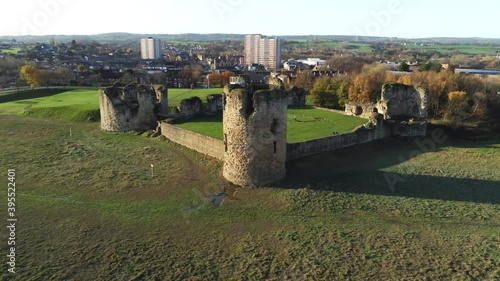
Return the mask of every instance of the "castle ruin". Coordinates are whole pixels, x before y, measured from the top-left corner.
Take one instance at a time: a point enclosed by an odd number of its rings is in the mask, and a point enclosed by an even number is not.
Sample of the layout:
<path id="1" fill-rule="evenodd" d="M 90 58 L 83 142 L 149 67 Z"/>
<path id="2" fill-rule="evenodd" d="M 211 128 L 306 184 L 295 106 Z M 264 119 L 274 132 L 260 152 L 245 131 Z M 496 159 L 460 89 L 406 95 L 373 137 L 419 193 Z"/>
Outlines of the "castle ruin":
<path id="1" fill-rule="evenodd" d="M 384 84 L 382 88 L 381 99 L 376 103 L 355 103 L 351 102 L 347 103 L 345 109 L 346 115 L 356 116 L 368 118 L 374 114 L 379 114 L 383 116 L 385 130 L 389 131 L 391 136 L 418 137 L 425 136 L 427 129 L 427 112 L 430 98 L 427 90 L 421 87 L 416 87 L 397 83 L 392 84 Z"/>
<path id="2" fill-rule="evenodd" d="M 384 84 L 382 88 L 381 97 L 380 101 L 376 103 L 358 103 L 350 102 L 346 103 L 346 107 L 345 111 L 347 115 L 369 118 L 373 112 L 384 115 L 384 119 L 389 120 L 404 120 L 408 121 L 409 119 L 424 120 L 427 118 L 427 112 L 429 101 L 429 94 L 427 90 L 420 87 L 416 88 L 412 86 L 396 83 L 394 84 Z"/>
<path id="3" fill-rule="evenodd" d="M 133 84 L 124 86 L 116 85 L 99 89 L 101 124 L 101 129 L 107 131 L 120 131 L 143 130 L 153 129 L 157 127 L 157 122 L 161 117 L 168 115 L 168 92 L 166 88 L 160 85 L 149 86 Z"/>
<path id="4" fill-rule="evenodd" d="M 259 186 L 271 184 L 281 181 L 286 175 L 286 162 L 287 158 L 286 145 L 288 93 L 281 89 L 275 88 L 258 90 L 254 92 L 250 89 L 229 84 L 224 90 L 223 130 L 224 134 L 224 153 L 223 176 L 232 183 L 240 185 L 254 185 Z"/>
<path id="5" fill-rule="evenodd" d="M 101 88 L 99 92 L 101 109 L 101 129 L 108 131 L 148 130 L 157 127 L 157 121 L 168 117 L 168 121 L 162 121 L 159 126 L 164 137 L 190 148 L 223 161 L 223 176 L 232 183 L 243 186 L 263 186 L 277 183 L 286 177 L 286 162 L 306 156 L 335 150 L 393 136 L 421 137 L 426 135 L 427 125 L 426 115 L 429 99 L 429 93 L 423 89 L 400 84 L 387 84 L 383 86 L 380 102 L 365 104 L 347 103 L 346 114 L 368 118 L 369 122 L 346 134 L 329 136 L 299 143 L 287 144 L 287 111 L 292 91 L 286 91 L 281 81 L 271 78 L 268 85 L 252 85 L 241 77 L 235 77 L 232 83 L 224 88 L 224 95 L 213 95 L 207 98 L 209 107 L 207 113 L 223 109 L 223 141 L 180 128 L 170 124 L 177 119 L 185 119 L 187 115 L 203 113 L 203 106 L 199 98 L 191 98 L 180 103 L 183 113 L 168 115 L 167 90 L 160 86 L 126 85 Z"/>

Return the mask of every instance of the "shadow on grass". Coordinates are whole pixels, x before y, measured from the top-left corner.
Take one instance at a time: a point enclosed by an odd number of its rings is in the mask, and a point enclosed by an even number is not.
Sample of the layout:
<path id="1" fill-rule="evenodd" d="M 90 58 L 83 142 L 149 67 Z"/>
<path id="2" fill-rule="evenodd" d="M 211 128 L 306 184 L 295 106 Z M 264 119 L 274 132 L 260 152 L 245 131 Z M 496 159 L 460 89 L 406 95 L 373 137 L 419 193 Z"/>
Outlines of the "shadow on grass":
<path id="1" fill-rule="evenodd" d="M 176 124 L 193 123 L 199 123 L 208 122 L 213 123 L 213 122 L 217 123 L 221 123 L 221 127 L 222 126 L 223 118 L 223 113 L 221 112 L 217 112 L 213 114 L 202 114 L 192 118 L 176 122 Z"/>
<path id="2" fill-rule="evenodd" d="M 68 89 L 38 89 L 34 90 L 27 90 L 16 92 L 11 92 L 4 94 L 0 94 L 0 103 L 14 102 L 19 101 L 32 99 L 46 97 L 56 95 L 68 91 Z M 30 102 L 26 102 L 24 103 L 30 104 Z"/>
<path id="3" fill-rule="evenodd" d="M 381 141 L 308 157 L 292 161 L 287 164 L 287 179 L 278 187 L 292 189 L 308 187 L 313 190 L 369 194 L 378 195 L 406 197 L 483 203 L 500 204 L 500 182 L 467 178 L 468 174 L 462 178 L 450 177 L 439 169 L 432 171 L 426 171 L 426 175 L 421 175 L 422 171 L 416 170 L 411 170 L 406 174 L 384 172 L 383 169 L 403 163 L 408 160 L 410 155 L 417 150 L 413 140 L 389 139 Z M 489 145 L 481 146 L 487 148 Z M 457 147 L 461 147 L 460 143 Z"/>

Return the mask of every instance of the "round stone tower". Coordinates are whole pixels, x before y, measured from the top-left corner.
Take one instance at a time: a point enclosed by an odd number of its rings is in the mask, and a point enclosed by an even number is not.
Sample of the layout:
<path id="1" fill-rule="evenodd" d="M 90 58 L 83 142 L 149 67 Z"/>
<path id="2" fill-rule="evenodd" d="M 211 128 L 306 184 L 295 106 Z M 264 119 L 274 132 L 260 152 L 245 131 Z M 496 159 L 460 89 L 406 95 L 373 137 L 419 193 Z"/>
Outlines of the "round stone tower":
<path id="1" fill-rule="evenodd" d="M 224 90 L 223 102 L 224 106 L 223 116 L 224 138 L 225 151 L 224 156 L 223 176 L 232 183 L 243 186 L 247 185 L 262 186 L 279 182 L 286 177 L 286 146 L 288 93 L 283 90 L 276 89 L 266 90 L 260 90 L 253 93 L 249 90 L 229 84 Z"/>

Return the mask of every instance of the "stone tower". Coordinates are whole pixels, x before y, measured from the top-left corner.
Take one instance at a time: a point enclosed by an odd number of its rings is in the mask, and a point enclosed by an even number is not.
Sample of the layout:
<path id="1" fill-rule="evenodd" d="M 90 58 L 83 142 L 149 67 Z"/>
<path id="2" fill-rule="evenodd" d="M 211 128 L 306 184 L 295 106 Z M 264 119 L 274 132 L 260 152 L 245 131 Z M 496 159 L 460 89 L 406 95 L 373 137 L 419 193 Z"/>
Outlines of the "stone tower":
<path id="1" fill-rule="evenodd" d="M 161 117 L 167 116 L 169 114 L 168 105 L 168 90 L 165 86 L 161 85 L 153 85 L 153 88 L 156 94 L 156 115 L 160 116 Z"/>
<path id="2" fill-rule="evenodd" d="M 101 129 L 107 131 L 120 131 L 143 130 L 154 129 L 157 125 L 157 117 L 155 113 L 159 108 L 157 93 L 161 92 L 142 85 L 131 84 L 123 87 L 115 85 L 116 86 L 101 88 L 99 90 L 100 105 L 101 125 Z M 166 94 L 164 91 L 163 95 L 166 100 Z M 161 110 L 165 110 L 161 106 Z"/>
<path id="3" fill-rule="evenodd" d="M 251 185 L 260 186 L 272 184 L 280 181 L 286 177 L 286 146 L 288 93 L 280 89 L 270 89 L 254 91 L 237 85 L 227 85 L 224 90 L 223 101 L 224 105 L 223 118 L 225 152 L 224 157 L 223 176 L 232 183 L 239 185 Z"/>

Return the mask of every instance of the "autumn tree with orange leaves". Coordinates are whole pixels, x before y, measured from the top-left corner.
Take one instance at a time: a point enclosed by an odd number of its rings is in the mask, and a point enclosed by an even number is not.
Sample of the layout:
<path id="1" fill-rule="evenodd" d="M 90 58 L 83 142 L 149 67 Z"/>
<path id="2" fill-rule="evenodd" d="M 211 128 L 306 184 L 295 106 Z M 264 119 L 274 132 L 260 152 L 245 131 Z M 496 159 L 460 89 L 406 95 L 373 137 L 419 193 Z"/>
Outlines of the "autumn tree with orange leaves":
<path id="1" fill-rule="evenodd" d="M 20 70 L 20 79 L 26 81 L 26 82 L 31 88 L 40 87 L 42 83 L 42 76 L 40 70 L 39 71 L 36 67 L 29 65 L 24 65 Z"/>

